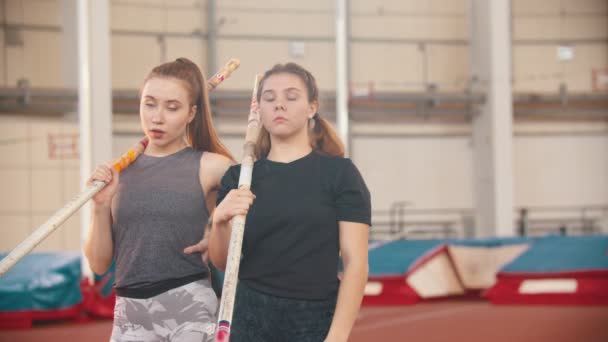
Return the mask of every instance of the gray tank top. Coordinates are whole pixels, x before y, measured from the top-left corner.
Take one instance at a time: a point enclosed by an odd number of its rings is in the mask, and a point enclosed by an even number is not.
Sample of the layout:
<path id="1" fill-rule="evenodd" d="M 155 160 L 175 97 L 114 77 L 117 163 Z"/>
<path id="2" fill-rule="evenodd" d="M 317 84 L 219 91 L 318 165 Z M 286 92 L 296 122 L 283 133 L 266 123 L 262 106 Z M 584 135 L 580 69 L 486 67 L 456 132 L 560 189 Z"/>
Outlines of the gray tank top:
<path id="1" fill-rule="evenodd" d="M 163 157 L 155 157 L 142 155 L 120 175 L 119 187 L 112 204 L 113 225 L 112 230 L 116 266 L 115 275 L 115 287 L 120 288 L 146 288 L 158 283 L 173 279 L 178 279 L 202 273 L 201 277 L 206 277 L 208 273 L 207 267 L 203 264 L 200 254 L 187 255 L 183 253 L 184 248 L 197 243 L 202 239 L 209 216 L 199 178 L 200 159 L 203 153 L 188 147 L 173 154 Z"/>

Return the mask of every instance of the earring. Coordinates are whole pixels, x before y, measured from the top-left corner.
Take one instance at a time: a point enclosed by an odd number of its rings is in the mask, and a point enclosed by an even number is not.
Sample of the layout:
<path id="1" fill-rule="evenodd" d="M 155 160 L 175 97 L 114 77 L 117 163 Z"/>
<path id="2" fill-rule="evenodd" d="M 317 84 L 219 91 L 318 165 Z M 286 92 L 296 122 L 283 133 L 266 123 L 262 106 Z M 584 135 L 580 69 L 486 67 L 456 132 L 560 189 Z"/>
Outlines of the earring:
<path id="1" fill-rule="evenodd" d="M 314 115 L 313 117 L 309 117 L 308 120 L 308 126 L 309 130 L 313 130 L 315 126 L 315 122 Z"/>

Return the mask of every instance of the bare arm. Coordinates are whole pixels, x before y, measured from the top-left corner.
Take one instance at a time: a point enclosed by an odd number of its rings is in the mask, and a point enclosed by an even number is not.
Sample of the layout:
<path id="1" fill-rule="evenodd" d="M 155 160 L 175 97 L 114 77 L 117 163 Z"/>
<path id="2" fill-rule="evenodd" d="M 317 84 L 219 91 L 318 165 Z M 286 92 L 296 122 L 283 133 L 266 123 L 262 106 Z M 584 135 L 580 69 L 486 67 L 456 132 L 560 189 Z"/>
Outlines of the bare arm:
<path id="1" fill-rule="evenodd" d="M 100 192 L 93 197 L 93 204 L 91 222 L 84 245 L 84 253 L 93 272 L 100 274 L 105 273 L 111 265 L 113 260 L 113 244 L 111 227 L 112 223 L 111 206 L 112 199 L 117 189 L 119 178 L 118 172 L 107 165 L 100 165 L 94 172 L 89 181 L 90 184 L 93 180 L 102 180 L 108 184 Z"/>
<path id="2" fill-rule="evenodd" d="M 246 215 L 255 197 L 251 191 L 246 189 L 234 189 L 229 192 L 221 203 L 217 207 L 213 216 L 213 222 L 209 237 L 209 255 L 212 262 L 217 268 L 223 271 L 225 270 L 228 254 L 230 238 L 232 230 L 231 223 L 232 218 L 238 215 Z"/>
<path id="3" fill-rule="evenodd" d="M 332 322 L 326 341 L 347 341 L 358 314 L 363 296 L 368 276 L 368 246 L 369 226 L 365 224 L 359 223 L 339 221 L 340 239 L 340 249 L 342 257 L 344 269 L 343 277 L 340 285 L 335 313 Z"/>
<path id="4" fill-rule="evenodd" d="M 221 180 L 226 171 L 234 162 L 225 156 L 215 153 L 205 152 L 201 157 L 201 166 L 199 170 L 199 178 L 205 198 L 205 204 L 211 218 L 215 210 L 215 204 Z M 203 236 L 202 240 L 195 245 L 189 246 L 184 249 L 184 253 L 188 254 L 197 253 L 201 254 L 204 263 L 207 263 L 208 259 L 209 239 L 209 232 L 206 232 Z"/>
<path id="5" fill-rule="evenodd" d="M 105 273 L 111 265 L 113 260 L 113 245 L 111 227 L 111 223 L 112 219 L 109 207 L 101 207 L 94 205 L 91 217 L 91 222 L 84 246 L 84 252 L 90 266 L 94 273 L 99 274 Z"/>
<path id="6" fill-rule="evenodd" d="M 209 256 L 212 263 L 221 271 L 225 271 L 227 260 L 231 230 L 230 221 L 220 223 L 213 220 L 209 236 Z"/>
<path id="7" fill-rule="evenodd" d="M 234 164 L 234 161 L 223 155 L 209 152 L 205 152 L 201 157 L 201 167 L 199 171 L 199 178 L 205 197 L 206 205 L 211 216 L 215 208 L 217 195 L 220 185 L 221 179 L 230 166 Z"/>
<path id="8" fill-rule="evenodd" d="M 223 176 L 232 162 L 226 164 L 225 168 L 219 172 L 215 173 L 213 184 L 213 195 L 211 195 L 206 192 L 206 198 L 211 220 L 211 228 L 206 235 L 208 254 L 211 261 L 219 270 L 224 270 L 226 256 L 223 256 L 224 249 L 227 249 L 227 245 L 230 236 L 229 228 L 228 231 L 227 239 L 224 232 L 228 229 L 224 227 L 216 233 L 217 229 L 213 229 L 213 226 L 216 225 L 216 219 L 214 218 L 217 195 L 221 182 Z M 201 176 L 201 184 L 203 184 L 203 179 Z"/>

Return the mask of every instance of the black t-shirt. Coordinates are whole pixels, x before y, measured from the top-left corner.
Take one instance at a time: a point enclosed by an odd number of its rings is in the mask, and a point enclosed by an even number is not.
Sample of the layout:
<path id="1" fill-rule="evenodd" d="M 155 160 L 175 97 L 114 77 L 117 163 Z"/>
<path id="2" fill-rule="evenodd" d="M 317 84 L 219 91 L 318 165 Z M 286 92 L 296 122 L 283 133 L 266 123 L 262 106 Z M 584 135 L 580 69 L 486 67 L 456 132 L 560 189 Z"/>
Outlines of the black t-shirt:
<path id="1" fill-rule="evenodd" d="M 242 251 L 242 257 L 238 279 L 258 291 L 282 297 L 317 300 L 329 298 L 336 294 L 338 288 L 339 220 L 371 224 L 371 213 L 370 194 L 359 172 L 350 159 L 326 156 L 314 151 L 304 157 L 288 163 L 275 162 L 263 159 L 256 162 L 253 170 L 251 191 L 257 196 L 247 216 Z M 230 168 L 223 177 L 217 200 L 218 205 L 230 190 L 238 187 L 240 164 Z"/>

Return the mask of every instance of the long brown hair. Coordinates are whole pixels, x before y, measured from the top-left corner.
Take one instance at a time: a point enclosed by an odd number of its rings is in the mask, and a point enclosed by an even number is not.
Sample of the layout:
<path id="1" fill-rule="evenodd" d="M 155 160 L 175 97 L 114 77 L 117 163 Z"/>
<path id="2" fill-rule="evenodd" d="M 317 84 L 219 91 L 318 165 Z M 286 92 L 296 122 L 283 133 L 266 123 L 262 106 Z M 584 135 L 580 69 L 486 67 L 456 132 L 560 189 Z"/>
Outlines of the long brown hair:
<path id="1" fill-rule="evenodd" d="M 189 59 L 181 57 L 171 62 L 164 63 L 154 68 L 145 79 L 144 84 L 150 79 L 155 77 L 166 78 L 172 77 L 184 81 L 188 86 L 189 97 L 191 106 L 196 106 L 196 110 L 194 118 L 187 126 L 187 143 L 194 149 L 200 151 L 206 151 L 220 154 L 234 160 L 228 149 L 222 144 L 216 131 L 213 122 L 210 109 L 209 97 L 206 85 L 206 80 L 197 65 Z"/>
<path id="2" fill-rule="evenodd" d="M 344 146 L 330 123 L 317 113 L 313 116 L 314 124 L 311 129 L 309 125 L 309 140 L 312 148 L 324 154 L 334 156 L 344 157 Z M 295 63 L 288 63 L 284 64 L 277 64 L 272 68 L 265 72 L 259 83 L 257 97 L 258 104 L 260 102 L 265 80 L 274 74 L 287 73 L 297 76 L 302 80 L 306 87 L 309 103 L 315 102 L 319 105 L 319 90 L 314 76 L 307 70 Z M 266 157 L 270 150 L 271 144 L 269 132 L 262 126 L 256 144 L 255 154 L 258 159 Z"/>

